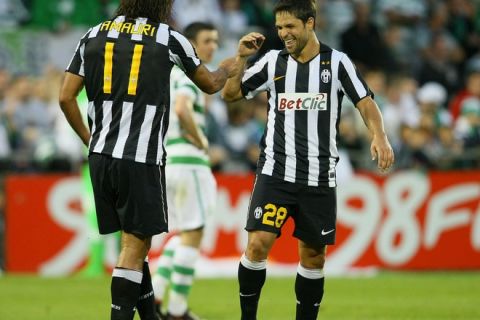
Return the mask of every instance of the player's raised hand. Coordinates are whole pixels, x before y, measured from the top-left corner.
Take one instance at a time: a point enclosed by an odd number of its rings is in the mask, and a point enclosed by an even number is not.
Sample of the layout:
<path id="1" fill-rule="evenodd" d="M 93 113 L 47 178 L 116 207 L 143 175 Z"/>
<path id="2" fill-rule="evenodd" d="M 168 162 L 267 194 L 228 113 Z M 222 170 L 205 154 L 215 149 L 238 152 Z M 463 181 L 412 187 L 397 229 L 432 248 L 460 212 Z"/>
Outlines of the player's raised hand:
<path id="1" fill-rule="evenodd" d="M 371 145 L 371 150 L 372 160 L 377 160 L 377 166 L 381 172 L 385 172 L 390 169 L 394 162 L 394 153 L 386 136 L 387 135 L 380 135 L 378 136 L 374 136 Z"/>
<path id="2" fill-rule="evenodd" d="M 261 47 L 265 39 L 264 35 L 261 34 L 256 32 L 252 32 L 242 37 L 239 41 L 238 52 L 238 56 L 243 57 L 247 57 L 252 55 L 256 53 Z"/>

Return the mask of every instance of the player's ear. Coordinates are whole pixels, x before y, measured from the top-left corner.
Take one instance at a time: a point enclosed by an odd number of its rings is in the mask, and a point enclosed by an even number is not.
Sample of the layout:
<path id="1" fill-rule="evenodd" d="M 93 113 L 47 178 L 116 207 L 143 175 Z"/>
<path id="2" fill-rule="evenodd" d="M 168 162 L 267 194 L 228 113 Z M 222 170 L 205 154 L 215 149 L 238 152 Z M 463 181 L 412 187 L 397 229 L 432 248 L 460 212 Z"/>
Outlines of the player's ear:
<path id="1" fill-rule="evenodd" d="M 310 31 L 311 31 L 315 29 L 315 19 L 313 17 L 309 17 L 306 22 L 306 26 L 309 32 Z"/>
<path id="2" fill-rule="evenodd" d="M 196 37 L 195 39 L 188 39 L 190 43 L 191 43 L 195 50 L 196 50 L 197 41 Z"/>

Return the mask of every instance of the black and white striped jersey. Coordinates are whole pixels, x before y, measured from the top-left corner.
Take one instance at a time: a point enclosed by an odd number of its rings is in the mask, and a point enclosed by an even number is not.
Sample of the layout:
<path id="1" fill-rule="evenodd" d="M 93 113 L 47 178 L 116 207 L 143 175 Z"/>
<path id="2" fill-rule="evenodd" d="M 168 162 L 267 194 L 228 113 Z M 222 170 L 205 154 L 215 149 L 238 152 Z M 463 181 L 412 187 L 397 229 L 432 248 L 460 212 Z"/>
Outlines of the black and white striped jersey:
<path id="1" fill-rule="evenodd" d="M 88 111 L 88 121 L 91 133 L 89 152 L 107 155 L 116 158 L 151 164 L 165 164 L 164 138 L 168 127 L 169 109 L 169 88 L 170 72 L 174 63 L 189 75 L 201 64 L 193 47 L 185 37 L 165 24 L 151 21 L 145 18 L 127 19 L 123 16 L 119 16 L 112 20 L 106 21 L 90 29 L 80 41 L 73 57 L 66 71 L 84 77 L 84 82 L 89 102 Z"/>
<path id="2" fill-rule="evenodd" d="M 268 99 L 268 118 L 266 128 L 260 144 L 261 152 L 258 163 L 257 173 L 276 177 L 291 182 L 314 186 L 336 186 L 336 165 L 339 159 L 337 144 L 338 125 L 340 118 L 342 97 L 346 94 L 354 104 L 369 95 L 373 95 L 349 58 L 343 53 L 320 44 L 320 53 L 308 62 L 300 63 L 290 56 L 286 50 L 272 50 L 245 71 L 241 84 L 242 94 L 248 99 L 262 91 L 267 91 Z"/>

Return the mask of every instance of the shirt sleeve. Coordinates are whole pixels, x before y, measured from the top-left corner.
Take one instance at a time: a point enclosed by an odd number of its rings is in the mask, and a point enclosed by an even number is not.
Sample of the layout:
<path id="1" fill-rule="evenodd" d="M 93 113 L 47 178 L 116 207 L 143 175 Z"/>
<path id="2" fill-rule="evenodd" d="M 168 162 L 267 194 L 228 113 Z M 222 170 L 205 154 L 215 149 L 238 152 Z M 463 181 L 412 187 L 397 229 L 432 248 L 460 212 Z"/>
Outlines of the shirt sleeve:
<path id="1" fill-rule="evenodd" d="M 87 31 L 87 32 L 80 40 L 77 45 L 76 49 L 72 58 L 70 61 L 69 65 L 67 66 L 66 71 L 80 76 L 83 77 L 85 76 L 84 69 L 84 56 L 85 46 L 88 39 L 88 35 L 89 35 L 92 29 L 91 29 Z"/>
<path id="2" fill-rule="evenodd" d="M 170 57 L 171 61 L 175 64 L 187 74 L 189 75 L 193 73 L 201 63 L 200 59 L 198 57 L 194 48 L 187 38 L 178 32 L 172 30 L 170 34 L 169 41 Z"/>
<path id="3" fill-rule="evenodd" d="M 338 73 L 339 79 L 341 86 L 342 91 L 346 94 L 355 105 L 361 100 L 367 96 L 371 96 L 373 98 L 373 94 L 360 74 L 351 60 L 344 54 L 341 59 L 339 65 L 339 69 Z"/>
<path id="4" fill-rule="evenodd" d="M 246 70 L 242 79 L 241 86 L 242 95 L 247 99 L 251 99 L 256 95 L 261 92 L 267 90 L 268 86 L 268 54 L 260 59 L 254 64 Z"/>

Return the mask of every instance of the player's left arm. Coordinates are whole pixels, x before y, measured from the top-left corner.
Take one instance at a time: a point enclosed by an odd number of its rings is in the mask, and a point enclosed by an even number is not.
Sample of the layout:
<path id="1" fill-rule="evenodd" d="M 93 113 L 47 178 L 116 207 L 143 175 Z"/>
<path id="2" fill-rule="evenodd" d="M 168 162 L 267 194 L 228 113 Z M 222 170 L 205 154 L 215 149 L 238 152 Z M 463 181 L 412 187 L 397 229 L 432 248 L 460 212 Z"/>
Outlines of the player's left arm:
<path id="1" fill-rule="evenodd" d="M 190 79 L 204 92 L 209 94 L 213 94 L 221 90 L 224 86 L 228 78 L 234 74 L 235 62 L 234 58 L 228 58 L 220 62 L 218 69 L 214 71 L 210 71 L 206 66 L 202 64 L 191 74 L 187 73 Z"/>
<path id="2" fill-rule="evenodd" d="M 175 98 L 175 103 L 174 110 L 178 117 L 181 126 L 184 131 L 184 137 L 188 140 L 199 149 L 207 151 L 208 149 L 208 141 L 201 129 L 197 124 L 194 119 L 194 113 L 193 102 L 190 96 L 183 94 L 177 94 Z"/>
<path id="3" fill-rule="evenodd" d="M 367 96 L 357 102 L 356 106 L 360 113 L 367 127 L 372 135 L 372 140 L 370 149 L 372 157 L 372 160 L 377 160 L 378 167 L 382 172 L 387 170 L 394 164 L 394 153 L 386 135 L 384 128 L 383 119 L 377 103 L 369 96 Z"/>
<path id="4" fill-rule="evenodd" d="M 84 144 L 88 147 L 90 136 L 90 132 L 83 120 L 77 101 L 77 97 L 84 85 L 84 79 L 80 76 L 69 72 L 65 72 L 65 77 L 64 77 L 59 96 L 59 104 L 66 118 L 70 125 L 81 139 Z"/>
<path id="5" fill-rule="evenodd" d="M 234 57 L 225 59 L 221 61 L 217 70 L 211 71 L 203 64 L 201 62 L 197 55 L 193 46 L 185 36 L 175 31 L 171 30 L 168 44 L 170 53 L 170 58 L 194 83 L 198 87 L 203 91 L 209 94 L 213 94 L 219 91 L 224 87 L 226 80 L 234 74 L 235 70 L 235 61 Z"/>

